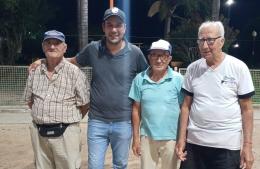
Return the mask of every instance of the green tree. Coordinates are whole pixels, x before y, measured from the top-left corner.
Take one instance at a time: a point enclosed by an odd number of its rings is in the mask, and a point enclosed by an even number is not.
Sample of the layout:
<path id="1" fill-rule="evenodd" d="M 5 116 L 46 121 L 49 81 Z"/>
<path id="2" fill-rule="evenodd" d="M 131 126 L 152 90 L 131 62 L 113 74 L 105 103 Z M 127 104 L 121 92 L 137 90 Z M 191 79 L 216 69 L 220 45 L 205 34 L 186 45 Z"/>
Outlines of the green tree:
<path id="1" fill-rule="evenodd" d="M 176 28 L 173 32 L 172 32 L 170 41 L 173 45 L 174 46 L 173 55 L 173 60 L 175 61 L 179 61 L 187 63 L 189 63 L 197 59 L 198 59 L 198 50 L 196 42 L 197 36 L 197 27 L 198 29 L 200 23 L 204 21 L 203 20 L 199 14 L 195 12 L 190 19 L 183 20 Z"/>
<path id="2" fill-rule="evenodd" d="M 228 52 L 230 47 L 231 47 L 233 43 L 237 40 L 237 36 L 239 35 L 240 31 L 237 29 L 232 28 L 234 27 L 229 26 L 230 20 L 231 19 L 226 18 L 222 15 L 220 15 L 219 19 L 221 20 L 224 26 L 225 32 L 225 43 L 223 49 L 223 51 Z"/>
<path id="3" fill-rule="evenodd" d="M 3 41 L 4 50 L 0 56 L 0 64 L 14 65 L 16 61 L 21 53 L 23 40 L 28 39 L 34 39 L 38 36 L 42 34 L 42 33 L 45 28 L 45 23 L 53 16 L 54 10 L 52 10 L 45 0 L 0 0 L 0 36 Z"/>
<path id="4" fill-rule="evenodd" d="M 158 11 L 161 21 L 166 21 L 165 32 L 165 38 L 169 40 L 174 46 L 173 60 L 186 62 L 187 63 L 191 62 L 199 58 L 199 54 L 196 42 L 198 28 L 201 23 L 206 20 L 221 20 L 224 24 L 226 35 L 225 34 L 226 41 L 223 50 L 227 51 L 230 45 L 235 41 L 239 31 L 234 29 L 229 26 L 229 20 L 219 15 L 219 0 L 195 0 L 156 0 L 152 5 L 148 13 L 148 16 L 154 16 Z M 173 20 L 168 21 L 169 18 L 174 19 L 175 25 L 173 25 Z"/>
<path id="5" fill-rule="evenodd" d="M 192 62 L 200 57 L 196 42 L 197 38 L 198 28 L 203 21 L 205 21 L 205 19 L 197 13 L 193 13 L 190 19 L 183 20 L 181 24 L 180 25 L 176 27 L 175 31 L 172 32 L 171 37 L 172 37 L 170 41 L 174 44 L 175 48 L 173 55 L 174 56 L 174 60 L 180 61 L 188 63 Z M 229 19 L 225 18 L 222 14 L 219 18 L 222 22 L 224 26 L 225 30 L 225 43 L 223 47 L 223 51 L 227 52 L 230 47 L 236 40 L 236 38 L 239 33 L 239 31 L 229 26 Z"/>
<path id="6" fill-rule="evenodd" d="M 212 20 L 219 20 L 220 8 L 220 0 L 212 0 Z"/>
<path id="7" fill-rule="evenodd" d="M 178 20 L 181 22 L 185 18 L 188 13 L 192 13 L 194 9 L 198 9 L 200 6 L 204 6 L 205 2 L 202 0 L 195 0 L 197 1 L 191 0 L 157 0 L 153 2 L 149 9 L 148 14 L 149 17 L 153 17 L 156 13 L 159 13 L 159 18 L 160 20 L 165 22 L 164 27 L 164 38 L 168 40 L 169 40 L 170 36 L 170 32 L 173 30 L 172 26 L 174 23 L 174 21 Z"/>
<path id="8" fill-rule="evenodd" d="M 151 6 L 149 10 L 148 15 L 149 17 L 153 17 L 156 13 L 159 13 L 159 16 L 160 20 L 165 22 L 164 31 L 164 38 L 167 39 L 169 38 L 169 36 L 171 28 L 172 17 L 179 17 L 175 15 L 174 14 L 174 10 L 175 12 L 176 8 L 178 5 L 176 1 L 177 0 L 156 0 Z"/>

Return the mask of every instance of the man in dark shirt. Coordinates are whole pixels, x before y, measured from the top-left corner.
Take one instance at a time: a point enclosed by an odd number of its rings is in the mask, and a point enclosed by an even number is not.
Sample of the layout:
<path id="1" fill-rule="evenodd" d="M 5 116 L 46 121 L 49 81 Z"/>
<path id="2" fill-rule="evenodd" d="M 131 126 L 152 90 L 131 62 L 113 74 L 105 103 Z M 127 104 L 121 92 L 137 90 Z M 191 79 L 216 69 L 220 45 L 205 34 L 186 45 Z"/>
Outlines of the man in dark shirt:
<path id="1" fill-rule="evenodd" d="M 88 125 L 88 169 L 103 169 L 104 163 L 105 153 L 109 144 L 111 144 L 113 159 L 113 165 L 114 169 L 123 169 L 127 168 L 128 156 L 132 133 L 131 121 L 132 103 L 128 96 L 128 95 L 132 81 L 136 74 L 146 69 L 147 67 L 147 63 L 143 54 L 140 49 L 128 42 L 124 37 L 126 29 L 125 18 L 124 12 L 115 7 L 105 11 L 102 26 L 105 36 L 102 40 L 92 42 L 74 57 L 69 59 L 73 63 L 82 66 L 92 66 L 92 75 L 89 118 Z"/>

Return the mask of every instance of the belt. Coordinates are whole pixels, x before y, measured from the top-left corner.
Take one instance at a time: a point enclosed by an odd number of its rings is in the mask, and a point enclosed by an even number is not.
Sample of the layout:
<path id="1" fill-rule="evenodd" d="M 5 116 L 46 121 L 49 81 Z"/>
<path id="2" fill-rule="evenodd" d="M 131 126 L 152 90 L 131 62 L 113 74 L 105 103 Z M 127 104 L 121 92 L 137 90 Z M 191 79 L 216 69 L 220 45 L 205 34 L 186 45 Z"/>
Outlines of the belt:
<path id="1" fill-rule="evenodd" d="M 32 122 L 38 127 L 43 127 L 47 128 L 56 127 L 64 127 L 62 126 L 66 127 L 70 125 L 79 123 L 80 122 L 70 123 L 54 123 L 40 124 L 35 123 L 35 121 Z"/>
<path id="2" fill-rule="evenodd" d="M 43 127 L 48 128 L 57 127 L 61 127 L 61 129 L 64 125 L 65 127 L 70 125 L 71 124 L 73 123 L 55 123 L 53 124 L 36 124 L 37 127 Z"/>

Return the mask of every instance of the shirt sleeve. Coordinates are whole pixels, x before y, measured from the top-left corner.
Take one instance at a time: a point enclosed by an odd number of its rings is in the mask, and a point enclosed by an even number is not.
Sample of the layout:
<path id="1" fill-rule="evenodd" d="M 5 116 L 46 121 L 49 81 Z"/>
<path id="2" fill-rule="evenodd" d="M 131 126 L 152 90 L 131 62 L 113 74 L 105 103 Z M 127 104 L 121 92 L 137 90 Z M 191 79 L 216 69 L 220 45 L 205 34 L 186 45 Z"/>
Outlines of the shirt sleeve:
<path id="1" fill-rule="evenodd" d="M 78 106 L 87 105 L 85 104 L 89 103 L 90 97 L 90 87 L 89 82 L 85 74 L 80 70 L 78 70 L 78 77 L 77 79 L 75 88 L 76 92 L 76 105 Z"/>
<path id="2" fill-rule="evenodd" d="M 129 98 L 130 98 L 137 102 L 140 102 L 141 98 L 141 94 L 140 87 L 138 84 L 138 74 L 134 79 L 131 86 L 129 94 Z"/>
<path id="3" fill-rule="evenodd" d="M 188 67 L 184 77 L 183 85 L 182 86 L 182 90 L 185 94 L 192 95 L 193 95 L 192 83 L 192 79 L 191 74 L 190 67 Z"/>
<path id="4" fill-rule="evenodd" d="M 239 68 L 240 72 L 238 86 L 238 97 L 241 98 L 247 98 L 253 96 L 255 94 L 254 89 L 255 91 L 254 87 L 252 77 L 250 72 L 247 66 L 243 63 Z"/>
<path id="5" fill-rule="evenodd" d="M 181 90 L 183 83 L 184 79 L 182 75 L 181 74 L 179 78 L 178 91 L 178 101 L 180 106 L 182 104 L 184 99 L 184 95 L 182 91 Z"/>
<path id="6" fill-rule="evenodd" d="M 27 103 L 32 101 L 32 83 L 33 85 L 32 79 L 34 72 L 30 72 L 27 79 L 26 85 L 23 96 L 24 101 L 27 102 Z"/>
<path id="7" fill-rule="evenodd" d="M 79 65 L 83 67 L 86 66 L 90 66 L 90 59 L 89 55 L 90 57 L 90 53 L 89 51 L 91 47 L 90 45 L 91 43 L 87 45 L 76 55 L 76 60 Z"/>

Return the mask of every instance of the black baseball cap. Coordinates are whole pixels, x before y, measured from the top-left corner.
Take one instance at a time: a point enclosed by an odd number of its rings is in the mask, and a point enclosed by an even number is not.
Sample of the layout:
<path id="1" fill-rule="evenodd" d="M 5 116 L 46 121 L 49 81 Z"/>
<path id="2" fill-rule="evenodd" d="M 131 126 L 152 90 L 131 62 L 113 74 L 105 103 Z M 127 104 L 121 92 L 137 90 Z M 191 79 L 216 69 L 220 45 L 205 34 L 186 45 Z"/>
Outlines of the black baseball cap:
<path id="1" fill-rule="evenodd" d="M 125 24 L 125 13 L 123 11 L 116 7 L 112 7 L 114 8 L 110 8 L 106 10 L 104 14 L 103 21 L 107 20 L 109 17 L 114 16 L 118 16 Z"/>

